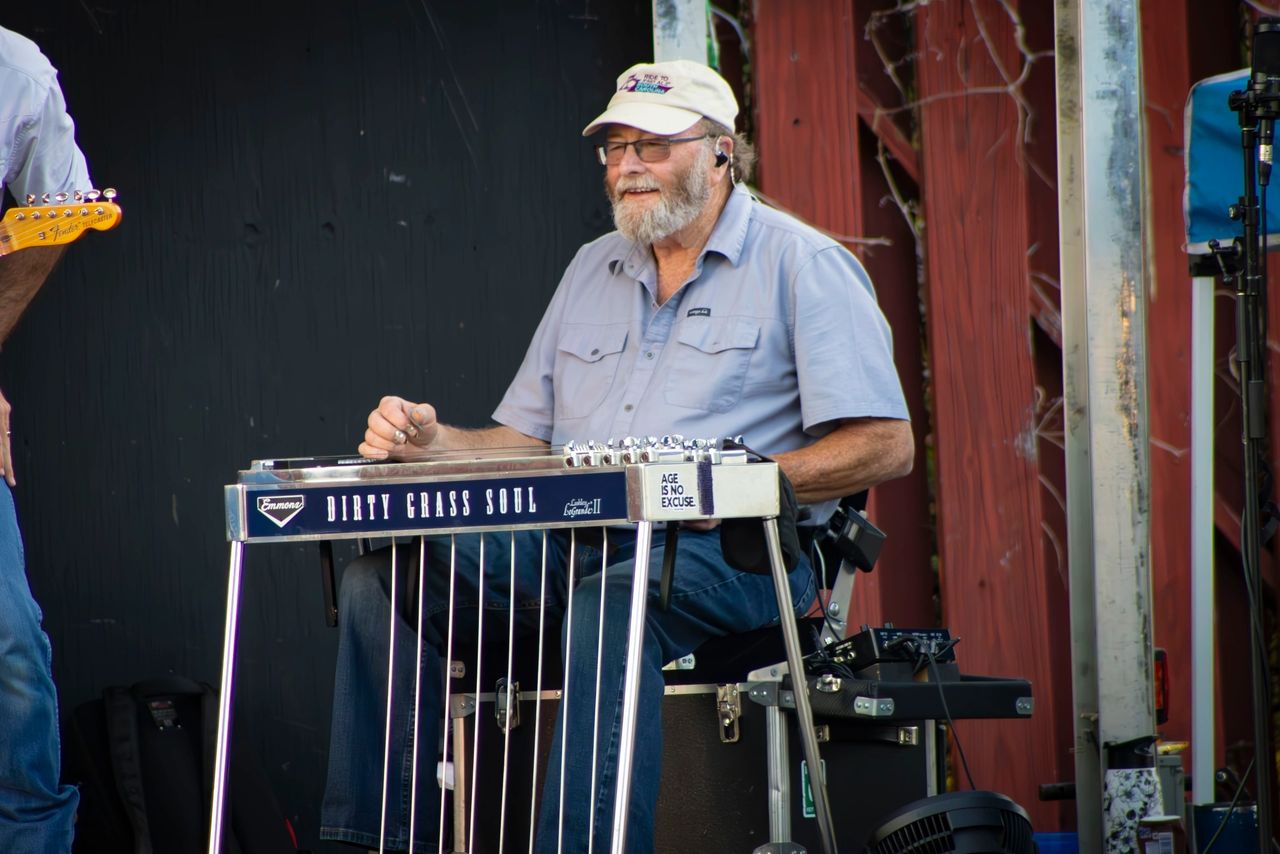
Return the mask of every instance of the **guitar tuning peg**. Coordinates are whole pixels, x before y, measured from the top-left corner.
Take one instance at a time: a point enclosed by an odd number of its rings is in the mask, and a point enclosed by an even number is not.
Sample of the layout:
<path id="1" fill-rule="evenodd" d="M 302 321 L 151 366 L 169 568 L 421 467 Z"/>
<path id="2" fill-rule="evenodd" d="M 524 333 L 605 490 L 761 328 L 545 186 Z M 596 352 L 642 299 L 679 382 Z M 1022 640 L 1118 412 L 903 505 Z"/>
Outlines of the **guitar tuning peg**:
<path id="1" fill-rule="evenodd" d="M 74 201 L 78 202 L 82 201 L 84 197 L 82 191 L 76 190 L 73 194 Z"/>
<path id="2" fill-rule="evenodd" d="M 103 197 L 108 201 L 114 200 L 117 196 L 117 191 L 113 188 L 106 188 L 103 192 Z"/>
<path id="3" fill-rule="evenodd" d="M 27 206 L 35 205 L 36 200 L 36 196 L 33 194 L 26 194 L 25 201 Z"/>
<path id="4" fill-rule="evenodd" d="M 41 200 L 43 204 L 48 204 L 50 201 L 50 193 L 42 193 Z"/>
<path id="5" fill-rule="evenodd" d="M 65 204 L 65 203 L 69 197 L 69 194 L 65 192 L 59 192 L 53 197 L 59 204 Z"/>
<path id="6" fill-rule="evenodd" d="M 100 191 L 96 189 L 90 189 L 85 195 L 85 199 L 90 202 L 96 201 L 101 195 Z"/>

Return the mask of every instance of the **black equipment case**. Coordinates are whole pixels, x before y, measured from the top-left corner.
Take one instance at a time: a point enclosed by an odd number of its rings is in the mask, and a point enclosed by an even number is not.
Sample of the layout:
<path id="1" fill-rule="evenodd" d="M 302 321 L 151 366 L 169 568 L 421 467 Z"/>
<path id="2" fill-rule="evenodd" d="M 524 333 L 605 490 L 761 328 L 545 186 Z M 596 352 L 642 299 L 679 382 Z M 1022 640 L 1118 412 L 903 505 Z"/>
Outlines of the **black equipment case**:
<path id="1" fill-rule="evenodd" d="M 656 821 L 655 851 L 664 854 L 710 851 L 745 854 L 774 841 L 776 852 L 821 851 L 819 830 L 807 789 L 807 774 L 785 664 L 754 671 L 748 681 L 689 681 L 724 673 L 723 658 L 698 652 L 697 667 L 669 670 L 663 709 L 663 777 Z M 911 676 L 886 667 L 859 673 L 884 676 L 877 679 L 843 679 L 821 676 L 808 678 L 838 846 L 843 850 L 860 851 L 886 815 L 907 803 L 945 791 L 945 727 L 938 682 L 917 681 Z M 559 692 L 520 692 L 514 718 L 503 701 L 508 694 L 499 687 L 475 700 L 470 692 L 453 697 L 454 743 L 463 749 L 459 787 L 469 794 L 475 727 L 479 726 L 479 792 L 474 796 L 474 820 L 468 797 L 454 798 L 454 820 L 474 829 L 476 854 L 499 851 L 499 833 L 506 851 L 528 848 L 531 790 L 540 792 Z M 1025 680 L 964 676 L 951 663 L 936 670 L 952 718 L 1025 718 L 1032 712 L 1031 687 Z M 504 760 L 508 779 L 504 821 L 501 788 Z M 534 781 L 535 724 L 539 757 L 536 787 Z M 455 690 L 474 691 L 474 681 L 464 687 L 454 680 Z M 504 721 L 514 723 L 504 740 Z"/>

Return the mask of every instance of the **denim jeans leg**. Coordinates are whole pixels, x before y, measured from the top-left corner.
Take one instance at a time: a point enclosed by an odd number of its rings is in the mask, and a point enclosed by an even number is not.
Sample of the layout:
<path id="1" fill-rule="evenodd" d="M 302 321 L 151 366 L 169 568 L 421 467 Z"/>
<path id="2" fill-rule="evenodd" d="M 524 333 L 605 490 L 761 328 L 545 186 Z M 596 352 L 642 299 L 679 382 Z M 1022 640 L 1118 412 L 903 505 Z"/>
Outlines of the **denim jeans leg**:
<path id="1" fill-rule="evenodd" d="M 12 495 L 7 485 L 0 481 L 0 723 L 0 815 L 0 850 L 9 854 L 65 854 L 70 851 L 74 816 L 80 796 L 74 787 L 60 785 L 60 748 L 56 692 L 51 673 L 51 646 L 41 626 L 42 614 L 31 594 L 25 573 L 24 556 Z"/>
<path id="2" fill-rule="evenodd" d="M 594 823 L 594 851 L 610 851 L 621 722 L 634 550 L 633 534 L 613 535 L 618 549 L 602 580 L 599 572 L 587 574 L 574 592 L 572 624 L 563 633 L 568 683 L 551 750 L 539 818 L 538 851 L 587 851 L 591 839 L 588 828 Z M 778 622 L 777 602 L 771 577 L 740 573 L 724 564 L 717 532 L 681 532 L 671 598 L 666 611 L 657 605 L 664 544 L 656 541 L 651 551 L 643 653 L 625 849 L 636 853 L 653 851 L 655 818 L 661 783 L 663 664 L 692 651 L 712 637 L 758 628 Z M 792 604 L 798 611 L 812 603 L 815 587 L 808 564 L 803 561 L 789 577 Z M 603 650 L 597 649 L 601 595 L 604 600 Z M 600 716 L 596 724 L 595 693 L 597 662 L 600 667 Z M 560 799 L 560 754 L 564 750 L 565 797 Z M 593 765 L 596 769 L 594 794 L 591 787 Z"/>
<path id="3" fill-rule="evenodd" d="M 383 795 L 388 666 L 388 637 L 391 619 L 389 591 L 389 550 L 361 557 L 345 569 L 339 599 L 339 640 L 327 781 L 321 817 L 321 837 L 378 848 L 383 829 L 384 811 Z M 389 763 L 386 778 L 385 847 L 391 850 L 408 850 L 412 780 L 415 664 L 417 652 L 416 632 L 398 607 L 395 646 L 396 667 L 391 673 L 391 718 Z M 435 780 L 436 745 L 440 736 L 439 714 L 441 675 L 440 655 L 432 646 L 422 645 L 422 713 L 418 723 L 421 744 L 416 817 L 414 821 L 415 851 L 435 851 L 438 838 L 439 790 Z M 417 570 L 416 548 L 400 548 L 396 564 L 399 577 Z"/>
<path id="4" fill-rule="evenodd" d="M 397 604 L 396 666 L 392 676 L 392 722 L 390 771 L 387 778 L 387 819 L 385 847 L 404 851 L 409 837 L 411 784 L 415 755 L 419 771 L 414 850 L 436 851 L 441 820 L 441 797 L 435 777 L 443 726 L 443 656 L 451 637 L 455 645 L 475 641 L 480 600 L 490 621 L 496 621 L 505 636 L 507 610 L 515 600 L 518 632 L 528 632 L 539 605 L 541 561 L 522 557 L 517 563 L 515 595 L 511 593 L 511 551 L 513 539 L 509 533 L 485 534 L 483 597 L 479 583 L 480 535 L 428 538 L 428 565 L 422 598 L 422 616 L 415 627 L 401 616 L 416 609 Z M 340 633 L 328 775 L 322 817 L 321 837 L 378 847 L 382 817 L 382 779 L 388 663 L 390 549 L 384 549 L 353 562 L 344 572 L 339 605 Z M 418 749 L 412 750 L 414 663 L 420 636 L 423 660 Z M 420 552 L 416 544 L 398 549 L 397 572 L 400 579 L 418 570 Z M 542 532 L 522 532 L 514 537 L 517 556 L 540 554 Z M 455 624 L 448 626 L 451 594 Z M 494 628 L 486 624 L 485 637 L 493 637 Z"/>

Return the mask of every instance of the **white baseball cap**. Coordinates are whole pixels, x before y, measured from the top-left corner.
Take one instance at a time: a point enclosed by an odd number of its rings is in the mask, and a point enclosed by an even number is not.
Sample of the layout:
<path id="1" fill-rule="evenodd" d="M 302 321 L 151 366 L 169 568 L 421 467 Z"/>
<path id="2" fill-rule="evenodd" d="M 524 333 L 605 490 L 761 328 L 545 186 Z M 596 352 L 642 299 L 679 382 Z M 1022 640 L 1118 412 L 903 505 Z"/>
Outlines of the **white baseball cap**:
<path id="1" fill-rule="evenodd" d="M 670 135 L 686 129 L 704 117 L 733 130 L 738 108 L 735 96 L 727 82 L 716 72 L 704 64 L 688 60 L 675 60 L 666 62 L 635 64 L 617 78 L 617 91 L 610 100 L 606 110 L 585 128 L 582 135 L 587 136 L 609 124 L 621 124 L 659 135 Z"/>

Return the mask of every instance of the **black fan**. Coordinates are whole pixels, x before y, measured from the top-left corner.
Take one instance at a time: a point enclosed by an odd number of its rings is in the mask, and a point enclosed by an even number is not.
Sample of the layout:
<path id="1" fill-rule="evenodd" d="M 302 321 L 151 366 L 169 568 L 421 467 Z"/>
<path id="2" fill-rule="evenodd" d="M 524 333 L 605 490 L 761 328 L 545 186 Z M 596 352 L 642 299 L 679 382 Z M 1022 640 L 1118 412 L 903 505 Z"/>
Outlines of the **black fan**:
<path id="1" fill-rule="evenodd" d="M 870 854 L 1036 854 L 1029 816 L 1018 804 L 1001 794 L 986 791 L 948 793 L 916 801 L 892 812 L 871 836 L 867 849 Z"/>

